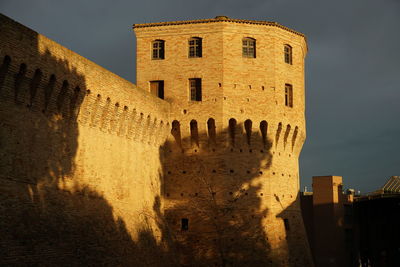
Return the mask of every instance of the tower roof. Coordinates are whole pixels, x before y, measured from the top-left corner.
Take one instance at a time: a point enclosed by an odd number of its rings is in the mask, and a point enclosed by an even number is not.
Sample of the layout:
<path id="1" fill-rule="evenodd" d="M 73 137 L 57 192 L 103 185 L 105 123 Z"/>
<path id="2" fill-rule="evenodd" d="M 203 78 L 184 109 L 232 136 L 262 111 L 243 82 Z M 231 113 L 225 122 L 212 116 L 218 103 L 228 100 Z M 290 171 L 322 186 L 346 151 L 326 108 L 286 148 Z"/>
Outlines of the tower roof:
<path id="1" fill-rule="evenodd" d="M 284 29 L 285 30 L 301 36 L 305 38 L 304 34 L 293 30 L 289 28 L 279 24 L 277 22 L 263 21 L 252 20 L 234 19 L 230 18 L 226 16 L 216 16 L 215 18 L 209 19 L 190 20 L 182 21 L 161 22 L 155 23 L 133 24 L 133 28 L 157 27 L 162 26 L 180 25 L 189 24 L 212 23 L 226 22 L 246 24 L 261 25 L 272 26 Z"/>

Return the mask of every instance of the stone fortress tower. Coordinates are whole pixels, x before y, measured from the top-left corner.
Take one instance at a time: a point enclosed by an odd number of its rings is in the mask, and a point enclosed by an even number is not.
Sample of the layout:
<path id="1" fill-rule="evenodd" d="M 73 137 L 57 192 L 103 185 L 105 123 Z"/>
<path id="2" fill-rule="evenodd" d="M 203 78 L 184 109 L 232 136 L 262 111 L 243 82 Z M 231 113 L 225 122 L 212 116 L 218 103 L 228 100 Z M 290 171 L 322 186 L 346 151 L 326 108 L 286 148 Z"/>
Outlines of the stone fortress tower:
<path id="1" fill-rule="evenodd" d="M 133 25 L 137 40 L 137 85 L 164 99 L 171 104 L 170 119 L 172 127 L 170 138 L 161 148 L 163 165 L 162 190 L 162 205 L 167 221 L 164 231 L 178 241 L 178 251 L 183 251 L 182 263 L 188 265 L 196 259 L 208 266 L 254 266 L 269 265 L 312 266 L 312 261 L 308 246 L 299 204 L 299 171 L 298 160 L 305 138 L 304 62 L 307 51 L 305 35 L 273 22 L 232 19 L 225 16 L 218 16 L 214 19 L 138 24 Z"/>

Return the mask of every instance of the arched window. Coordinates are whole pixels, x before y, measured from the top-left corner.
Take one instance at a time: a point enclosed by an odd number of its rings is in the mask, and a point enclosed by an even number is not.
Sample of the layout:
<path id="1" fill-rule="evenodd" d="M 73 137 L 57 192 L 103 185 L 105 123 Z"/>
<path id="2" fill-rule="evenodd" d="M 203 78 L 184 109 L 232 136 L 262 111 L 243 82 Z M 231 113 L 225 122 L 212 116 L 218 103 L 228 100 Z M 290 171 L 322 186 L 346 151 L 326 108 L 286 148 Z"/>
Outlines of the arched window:
<path id="1" fill-rule="evenodd" d="M 212 144 L 216 144 L 216 131 L 215 120 L 213 118 L 209 118 L 207 122 L 208 134 L 210 143 Z"/>
<path id="2" fill-rule="evenodd" d="M 165 41 L 163 40 L 156 40 L 152 42 L 152 59 L 164 59 L 165 57 Z"/>
<path id="3" fill-rule="evenodd" d="M 260 127 L 261 135 L 264 147 L 266 147 L 267 143 L 267 131 L 268 125 L 266 121 L 264 120 L 260 122 Z"/>
<path id="4" fill-rule="evenodd" d="M 192 146 L 197 145 L 195 146 L 199 147 L 199 143 L 198 128 L 197 121 L 195 120 L 191 120 L 190 125 L 191 141 Z"/>
<path id="5" fill-rule="evenodd" d="M 285 63 L 292 65 L 292 47 L 290 45 L 286 44 L 285 46 L 284 44 L 284 59 Z"/>
<path id="6" fill-rule="evenodd" d="M 231 118 L 229 121 L 229 134 L 230 138 L 231 146 L 235 146 L 235 139 L 236 125 L 237 123 L 235 119 Z"/>
<path id="7" fill-rule="evenodd" d="M 250 146 L 251 144 L 252 127 L 252 121 L 248 119 L 249 120 L 246 120 L 244 124 L 246 133 L 246 137 L 248 145 Z"/>
<path id="8" fill-rule="evenodd" d="M 188 43 L 189 47 L 188 56 L 190 58 L 195 58 L 202 57 L 202 39 L 198 37 L 193 37 L 189 39 Z"/>
<path id="9" fill-rule="evenodd" d="M 250 58 L 255 58 L 256 56 L 256 40 L 252 38 L 248 38 L 248 37 L 242 39 L 242 53 L 243 57 Z"/>

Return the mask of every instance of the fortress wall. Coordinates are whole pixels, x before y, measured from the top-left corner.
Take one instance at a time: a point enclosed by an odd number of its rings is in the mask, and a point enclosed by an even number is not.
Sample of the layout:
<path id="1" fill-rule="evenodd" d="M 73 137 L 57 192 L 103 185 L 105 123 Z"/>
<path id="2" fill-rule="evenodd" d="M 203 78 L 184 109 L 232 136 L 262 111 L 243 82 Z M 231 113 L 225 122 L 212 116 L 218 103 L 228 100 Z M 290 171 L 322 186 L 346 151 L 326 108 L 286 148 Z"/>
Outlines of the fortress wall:
<path id="1" fill-rule="evenodd" d="M 49 39 L 0 14 L 0 237 L 0 265 L 18 263 L 56 265 L 93 265 L 97 264 L 146 265 L 158 260 L 157 251 L 159 222 L 155 221 L 156 215 L 162 211 L 159 197 L 161 168 L 159 148 L 169 132 L 169 104 L 141 90 L 134 85 Z"/>

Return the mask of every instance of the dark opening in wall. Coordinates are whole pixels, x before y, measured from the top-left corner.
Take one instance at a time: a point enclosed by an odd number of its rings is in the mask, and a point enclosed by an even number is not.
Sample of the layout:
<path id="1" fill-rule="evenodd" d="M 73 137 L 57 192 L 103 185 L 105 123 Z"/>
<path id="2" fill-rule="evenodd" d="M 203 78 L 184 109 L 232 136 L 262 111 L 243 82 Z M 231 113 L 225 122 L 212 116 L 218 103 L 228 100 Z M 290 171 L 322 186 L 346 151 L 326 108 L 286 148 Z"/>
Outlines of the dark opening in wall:
<path id="1" fill-rule="evenodd" d="M 276 133 L 275 142 L 275 146 L 279 145 L 278 144 L 279 138 L 280 138 L 280 134 L 282 130 L 282 124 L 281 122 L 278 124 L 278 128 Z"/>
<path id="2" fill-rule="evenodd" d="M 14 89 L 14 97 L 15 103 L 17 103 L 19 102 L 18 99 L 20 88 L 25 77 L 26 71 L 27 71 L 27 67 L 26 64 L 22 63 L 20 66 L 18 74 L 15 76 Z"/>
<path id="3" fill-rule="evenodd" d="M 68 81 L 64 80 L 62 86 L 62 87 L 57 98 L 57 103 L 56 101 L 58 111 L 61 112 L 64 102 L 66 96 L 68 92 L 69 86 L 69 85 Z"/>
<path id="4" fill-rule="evenodd" d="M 287 125 L 284 137 L 284 148 L 286 148 L 287 142 L 288 137 L 290 133 L 291 127 L 290 125 Z"/>
<path id="5" fill-rule="evenodd" d="M 11 58 L 7 55 L 6 55 L 3 60 L 3 62 L 0 68 L 0 93 L 4 84 L 6 75 L 7 75 L 11 62 Z"/>
<path id="6" fill-rule="evenodd" d="M 44 90 L 44 111 L 46 111 L 48 107 L 50 100 L 52 94 L 55 86 L 56 80 L 56 78 L 54 74 L 53 73 L 50 77 L 49 81 Z"/>
<path id="7" fill-rule="evenodd" d="M 182 218 L 181 221 L 181 230 L 183 231 L 187 231 L 189 228 L 189 219 L 187 218 Z"/>
<path id="8" fill-rule="evenodd" d="M 296 125 L 292 138 L 292 151 L 293 151 L 295 144 L 298 133 L 298 128 Z"/>
<path id="9" fill-rule="evenodd" d="M 260 122 L 260 130 L 263 143 L 264 147 L 268 146 L 267 145 L 267 131 L 268 125 L 266 121 L 264 120 Z"/>
<path id="10" fill-rule="evenodd" d="M 250 146 L 251 144 L 252 127 L 252 121 L 248 119 L 249 120 L 246 120 L 244 124 L 246 133 L 246 137 L 248 145 Z"/>
<path id="11" fill-rule="evenodd" d="M 177 145 L 180 147 L 181 145 L 181 136 L 180 125 L 179 121 L 175 120 L 172 122 L 172 126 L 171 133 L 173 136 L 175 140 Z"/>
<path id="12" fill-rule="evenodd" d="M 208 133 L 209 139 L 210 144 L 215 145 L 216 143 L 216 131 L 215 120 L 213 118 L 209 118 L 207 122 Z"/>
<path id="13" fill-rule="evenodd" d="M 237 123 L 235 119 L 231 118 L 229 121 L 229 130 L 230 144 L 231 146 L 235 146 L 235 139 L 236 125 Z"/>
<path id="14" fill-rule="evenodd" d="M 29 103 L 31 107 L 33 103 L 33 101 L 36 95 L 37 89 L 38 88 L 42 78 L 42 72 L 38 69 L 35 70 L 34 76 L 30 84 L 30 101 Z"/>
<path id="15" fill-rule="evenodd" d="M 71 117 L 75 117 L 77 115 L 78 109 L 77 111 L 76 106 L 80 97 L 81 90 L 79 86 L 78 86 L 74 89 L 72 97 L 70 99 L 70 112 Z"/>
<path id="16" fill-rule="evenodd" d="M 191 144 L 192 146 L 197 145 L 195 146 L 199 147 L 199 141 L 198 128 L 197 121 L 195 120 L 191 120 L 190 125 L 191 140 Z"/>
<path id="17" fill-rule="evenodd" d="M 162 99 L 164 99 L 164 81 L 162 80 L 158 80 L 156 81 L 150 81 L 150 90 L 151 94 L 152 94 Z"/>
<path id="18" fill-rule="evenodd" d="M 190 79 L 189 80 L 190 99 L 192 101 L 202 101 L 202 87 L 201 78 L 192 78 Z"/>
<path id="19" fill-rule="evenodd" d="M 284 226 L 286 231 L 289 231 L 290 229 L 289 221 L 286 217 L 284 220 Z"/>

